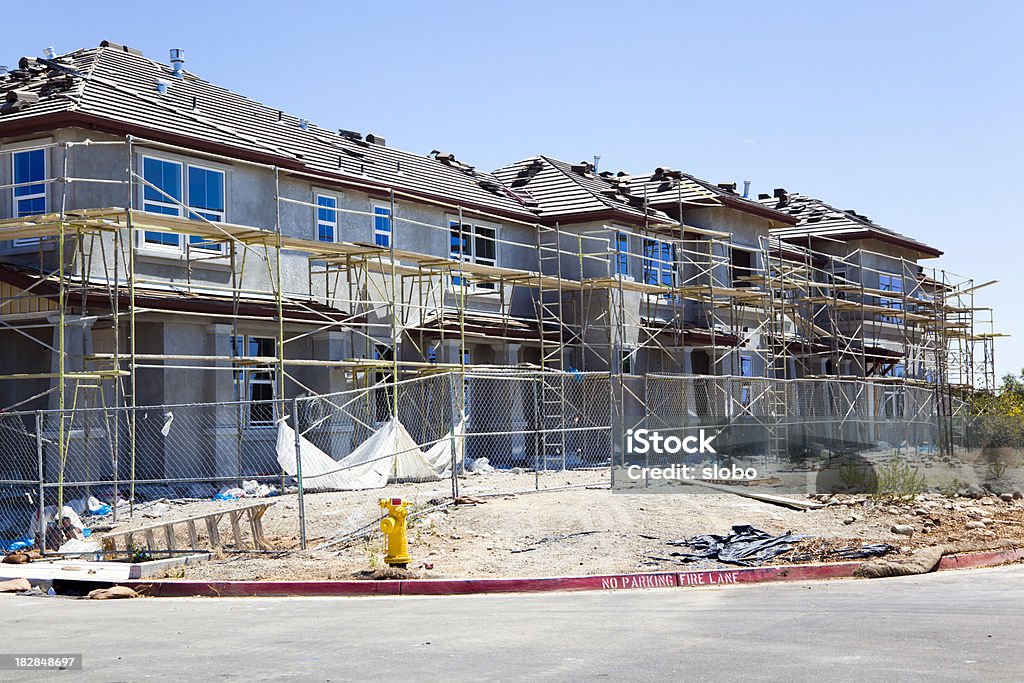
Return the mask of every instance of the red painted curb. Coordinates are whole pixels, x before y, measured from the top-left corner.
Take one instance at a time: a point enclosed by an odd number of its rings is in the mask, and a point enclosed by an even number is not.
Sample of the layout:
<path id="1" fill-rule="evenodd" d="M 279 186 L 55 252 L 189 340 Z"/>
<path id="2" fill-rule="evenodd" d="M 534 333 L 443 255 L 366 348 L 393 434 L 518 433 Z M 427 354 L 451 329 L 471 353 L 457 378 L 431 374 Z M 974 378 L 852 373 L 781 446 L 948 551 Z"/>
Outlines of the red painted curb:
<path id="1" fill-rule="evenodd" d="M 781 581 L 819 580 L 852 577 L 859 561 L 827 564 L 788 565 L 712 570 L 569 577 L 398 580 L 390 581 L 215 581 L 211 582 L 180 580 L 133 581 L 119 583 L 153 597 L 300 597 L 390 595 L 446 595 L 658 588 L 688 587 Z M 1005 551 L 991 551 L 942 557 L 937 570 L 948 570 L 992 566 L 1024 559 L 1024 548 Z"/>
<path id="2" fill-rule="evenodd" d="M 938 570 L 948 570 L 992 566 L 1024 559 L 1024 548 L 1009 550 L 986 551 L 967 554 L 943 556 L 938 564 Z"/>

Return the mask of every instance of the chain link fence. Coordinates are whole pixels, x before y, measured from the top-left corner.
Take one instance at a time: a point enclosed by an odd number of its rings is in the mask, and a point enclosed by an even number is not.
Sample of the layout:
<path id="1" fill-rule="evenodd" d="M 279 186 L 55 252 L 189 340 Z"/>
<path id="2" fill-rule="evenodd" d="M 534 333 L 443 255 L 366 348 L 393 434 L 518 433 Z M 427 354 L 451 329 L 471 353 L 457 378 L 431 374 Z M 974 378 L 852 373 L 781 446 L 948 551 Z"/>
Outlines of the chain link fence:
<path id="1" fill-rule="evenodd" d="M 40 518 L 53 517 L 52 509 L 70 504 L 80 515 L 108 505 L 113 517 L 135 514 L 133 505 L 152 500 L 206 500 L 243 491 L 299 493 L 295 527 L 304 513 L 302 494 L 323 490 L 376 489 L 392 484 L 425 481 L 440 483 L 447 492 L 504 493 L 568 485 L 566 471 L 595 473 L 581 485 L 607 484 L 612 461 L 626 430 L 643 428 L 681 435 L 700 427 L 718 434 L 719 452 L 796 459 L 815 452 L 842 453 L 885 446 L 925 455 L 982 446 L 974 420 L 966 415 L 940 419 L 933 389 L 917 386 L 838 380 L 772 380 L 755 378 L 651 375 L 618 377 L 600 373 L 544 373 L 514 370 L 474 370 L 465 374 L 443 373 L 332 394 L 268 401 L 0 413 L 0 544 L 31 540 Z"/>

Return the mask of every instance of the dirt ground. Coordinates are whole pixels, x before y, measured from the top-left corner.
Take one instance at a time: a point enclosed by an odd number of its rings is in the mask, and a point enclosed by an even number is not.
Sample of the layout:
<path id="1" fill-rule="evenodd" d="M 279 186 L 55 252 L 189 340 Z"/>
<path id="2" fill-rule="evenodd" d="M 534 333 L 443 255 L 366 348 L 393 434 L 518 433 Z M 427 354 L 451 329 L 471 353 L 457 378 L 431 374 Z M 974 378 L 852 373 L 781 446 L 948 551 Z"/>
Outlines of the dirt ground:
<path id="1" fill-rule="evenodd" d="M 990 495 L 979 498 L 953 497 L 932 493 L 901 502 L 864 496 L 840 495 L 821 497 L 827 508 L 798 511 L 729 494 L 712 492 L 654 495 L 614 493 L 607 488 L 607 470 L 545 473 L 539 478 L 543 490 L 534 493 L 534 474 L 497 471 L 484 475 L 469 475 L 459 480 L 461 494 L 480 498 L 484 502 L 432 508 L 451 499 L 451 482 L 389 486 L 386 490 L 306 494 L 307 551 L 300 551 L 297 496 L 292 493 L 266 500 L 274 502 L 263 521 L 267 538 L 280 552 L 257 554 L 232 552 L 230 546 L 207 562 L 167 570 L 166 577 L 207 580 L 352 579 L 383 568 L 384 540 L 376 525 L 381 513 L 377 501 L 382 495 L 407 499 L 420 514 L 410 524 L 411 573 L 420 577 L 527 577 L 724 567 L 716 561 L 680 562 L 669 554 L 680 549 L 666 543 L 706 533 L 727 534 L 733 524 L 750 524 L 773 534 L 792 532 L 809 537 L 773 562 L 842 561 L 833 551 L 873 543 L 887 543 L 905 551 L 941 543 L 954 552 L 1024 546 L 1024 500 L 1005 501 Z M 121 530 L 248 504 L 256 501 L 203 501 L 167 501 L 168 508 L 159 517 L 145 516 L 150 503 L 137 508 L 135 517 L 116 526 Z M 365 529 L 372 530 L 368 536 L 338 543 L 340 539 Z M 911 536 L 890 532 L 894 525 L 912 526 Z"/>

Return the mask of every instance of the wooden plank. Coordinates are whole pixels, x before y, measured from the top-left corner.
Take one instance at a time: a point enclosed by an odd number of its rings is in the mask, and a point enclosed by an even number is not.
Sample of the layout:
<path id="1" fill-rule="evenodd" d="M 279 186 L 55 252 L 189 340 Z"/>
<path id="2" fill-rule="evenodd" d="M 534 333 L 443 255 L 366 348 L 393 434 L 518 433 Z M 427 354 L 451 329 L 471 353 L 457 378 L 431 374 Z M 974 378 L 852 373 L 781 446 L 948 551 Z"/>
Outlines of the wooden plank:
<path id="1" fill-rule="evenodd" d="M 203 518 L 206 524 L 210 544 L 212 548 L 217 549 L 221 548 L 220 536 L 217 527 L 220 515 L 208 515 Z"/>
<path id="2" fill-rule="evenodd" d="M 686 484 L 699 486 L 713 490 L 753 499 L 768 503 L 801 510 L 826 508 L 825 504 L 805 500 L 801 500 L 744 490 L 733 486 L 715 484 L 699 481 L 682 479 L 681 481 Z"/>
<path id="3" fill-rule="evenodd" d="M 245 548 L 239 522 L 240 510 L 233 510 L 228 512 L 234 538 L 234 546 L 237 551 Z"/>

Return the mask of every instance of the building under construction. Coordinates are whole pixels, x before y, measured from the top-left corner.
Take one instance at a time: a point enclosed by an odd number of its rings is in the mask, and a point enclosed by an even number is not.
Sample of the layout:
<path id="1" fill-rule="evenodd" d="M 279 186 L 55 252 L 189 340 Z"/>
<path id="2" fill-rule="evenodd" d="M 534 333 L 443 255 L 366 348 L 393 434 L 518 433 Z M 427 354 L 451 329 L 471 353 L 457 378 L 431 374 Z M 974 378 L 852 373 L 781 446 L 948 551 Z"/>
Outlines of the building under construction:
<path id="1" fill-rule="evenodd" d="M 668 167 L 633 175 L 536 155 L 488 173 L 439 150 L 424 156 L 388 147 L 379 135 L 324 128 L 203 80 L 185 68 L 181 50 L 163 65 L 126 46 L 105 42 L 98 48 L 24 59 L 0 77 L 0 336 L 7 351 L 0 361 L 0 404 L 7 411 L 75 411 L 200 403 L 245 405 L 214 420 L 211 429 L 259 435 L 275 425 L 280 400 L 378 386 L 367 420 L 381 421 L 397 411 L 398 382 L 445 372 L 507 376 L 534 370 L 546 377 L 602 376 L 619 380 L 605 399 L 625 410 L 633 376 L 733 377 L 741 410 L 761 401 L 769 414 L 786 411 L 786 391 L 756 391 L 757 380 L 856 380 L 926 390 L 945 412 L 963 392 L 994 389 L 992 312 L 975 301 L 975 292 L 989 284 L 933 266 L 940 250 L 876 224 L 863 215 L 780 189 L 754 198 L 734 184 L 713 184 Z M 540 436 L 534 453 L 566 452 L 566 383 L 544 380 L 531 424 Z M 77 436 L 61 417 L 50 430 L 62 455 Z M 137 425 L 116 433 L 134 451 Z M 473 393 L 461 401 L 472 412 Z"/>

